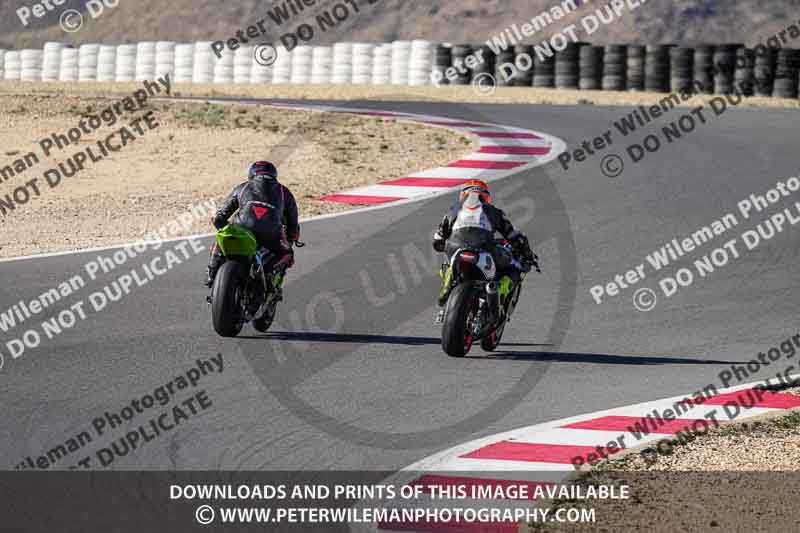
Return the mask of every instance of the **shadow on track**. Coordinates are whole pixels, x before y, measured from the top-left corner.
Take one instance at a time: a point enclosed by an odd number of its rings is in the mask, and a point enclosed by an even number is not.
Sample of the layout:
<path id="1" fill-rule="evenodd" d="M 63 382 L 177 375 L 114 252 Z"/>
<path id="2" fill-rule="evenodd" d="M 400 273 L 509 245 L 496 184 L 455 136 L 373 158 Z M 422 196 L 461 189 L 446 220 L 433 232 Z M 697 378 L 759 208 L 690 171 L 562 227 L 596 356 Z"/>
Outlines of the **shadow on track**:
<path id="1" fill-rule="evenodd" d="M 585 353 L 587 354 L 573 353 L 545 352 L 501 352 L 478 354 L 467 357 L 477 359 L 523 361 L 578 363 L 614 365 L 662 365 L 669 364 L 692 365 L 730 365 L 736 361 L 728 361 L 687 358 L 683 357 L 663 356 L 615 355 Z"/>
<path id="2" fill-rule="evenodd" d="M 362 334 L 295 332 L 272 332 L 263 335 L 255 336 L 240 336 L 239 339 L 283 341 L 340 343 L 361 344 L 374 344 L 418 346 L 441 345 L 440 338 Z"/>

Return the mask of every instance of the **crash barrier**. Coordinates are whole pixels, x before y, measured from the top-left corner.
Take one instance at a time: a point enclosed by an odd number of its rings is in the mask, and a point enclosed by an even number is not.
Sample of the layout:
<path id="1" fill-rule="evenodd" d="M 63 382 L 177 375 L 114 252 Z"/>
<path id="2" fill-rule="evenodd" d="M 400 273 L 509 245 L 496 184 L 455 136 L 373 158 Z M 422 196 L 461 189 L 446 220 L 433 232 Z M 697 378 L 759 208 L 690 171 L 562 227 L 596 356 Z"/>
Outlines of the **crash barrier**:
<path id="1" fill-rule="evenodd" d="M 386 43 L 340 43 L 318 46 L 298 46 L 290 51 L 278 46 L 270 64 L 258 60 L 257 46 L 243 46 L 234 51 L 227 49 L 215 52 L 210 42 L 184 43 L 165 41 L 117 45 L 84 44 L 76 48 L 57 42 L 47 42 L 41 50 L 0 50 L 0 78 L 8 80 L 107 82 L 143 81 L 171 75 L 176 83 L 299 84 L 429 85 L 434 84 L 469 85 L 482 76 L 491 75 L 498 86 L 591 90 L 668 92 L 697 91 L 707 94 L 729 94 L 738 89 L 746 95 L 797 98 L 800 79 L 800 49 L 759 46 L 752 50 L 740 44 L 701 45 L 695 46 L 618 44 L 598 46 L 587 43 L 571 43 L 548 56 L 534 46 L 521 44 L 498 51 L 486 45 L 439 44 L 424 40 Z"/>

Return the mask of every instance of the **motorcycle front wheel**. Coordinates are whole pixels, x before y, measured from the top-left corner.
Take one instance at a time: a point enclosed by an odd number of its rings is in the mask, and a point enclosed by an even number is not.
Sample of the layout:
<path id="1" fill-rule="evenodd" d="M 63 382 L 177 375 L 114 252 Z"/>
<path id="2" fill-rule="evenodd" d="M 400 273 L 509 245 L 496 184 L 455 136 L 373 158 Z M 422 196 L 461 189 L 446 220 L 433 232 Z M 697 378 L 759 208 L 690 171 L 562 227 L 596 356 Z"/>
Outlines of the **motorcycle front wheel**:
<path id="1" fill-rule="evenodd" d="M 471 349 L 473 340 L 470 328 L 478 309 L 477 289 L 469 283 L 462 283 L 453 289 L 448 300 L 442 330 L 442 347 L 445 353 L 454 357 L 464 357 Z"/>

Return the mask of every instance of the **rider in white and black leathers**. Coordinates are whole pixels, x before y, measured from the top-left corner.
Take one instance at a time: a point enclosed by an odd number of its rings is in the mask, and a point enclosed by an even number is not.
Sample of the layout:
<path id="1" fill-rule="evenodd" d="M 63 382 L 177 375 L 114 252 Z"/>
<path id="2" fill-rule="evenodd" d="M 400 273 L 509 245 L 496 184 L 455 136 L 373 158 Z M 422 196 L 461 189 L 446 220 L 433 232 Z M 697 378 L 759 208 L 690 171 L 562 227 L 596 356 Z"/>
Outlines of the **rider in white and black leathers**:
<path id="1" fill-rule="evenodd" d="M 290 190 L 277 181 L 278 171 L 274 164 L 264 161 L 258 161 L 250 167 L 248 181 L 236 186 L 225 201 L 213 220 L 214 225 L 218 230 L 229 224 L 230 217 L 236 214 L 232 223 L 246 228 L 253 232 L 260 246 L 267 248 L 276 255 L 276 263 L 282 260 L 288 261 L 291 267 L 293 254 L 291 243 L 299 239 L 298 209 L 295 199 Z M 211 287 L 219 269 L 226 260 L 216 243 L 212 249 L 207 274 L 206 286 Z"/>
<path id="2" fill-rule="evenodd" d="M 538 259 L 531 249 L 527 237 L 515 228 L 503 211 L 492 204 L 489 188 L 483 181 L 474 180 L 467 183 L 462 189 L 458 203 L 452 206 L 441 222 L 434 236 L 433 247 L 438 251 L 446 254 L 448 258 L 461 248 L 477 249 L 491 253 L 495 263 L 498 278 L 504 275 L 511 277 L 515 284 L 520 282 L 520 271 L 513 266 L 513 257 L 504 246 L 498 244 L 495 238 L 497 232 L 511 244 L 515 256 L 520 260 L 535 265 Z M 441 308 L 446 304 L 448 293 L 442 293 L 438 303 Z M 440 322 L 445 311 L 441 309 L 435 321 Z"/>

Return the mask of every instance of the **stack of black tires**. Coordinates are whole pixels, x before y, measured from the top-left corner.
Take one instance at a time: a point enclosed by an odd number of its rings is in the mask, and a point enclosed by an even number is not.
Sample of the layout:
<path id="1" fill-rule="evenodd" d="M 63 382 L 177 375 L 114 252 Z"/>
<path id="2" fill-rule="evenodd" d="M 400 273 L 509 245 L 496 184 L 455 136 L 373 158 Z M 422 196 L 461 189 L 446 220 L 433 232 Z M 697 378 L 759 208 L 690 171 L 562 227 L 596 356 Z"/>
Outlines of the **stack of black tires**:
<path id="1" fill-rule="evenodd" d="M 556 53 L 555 64 L 555 87 L 561 89 L 578 89 L 579 83 L 579 51 L 581 47 L 579 43 L 569 43 L 565 49 Z"/>
<path id="2" fill-rule="evenodd" d="M 669 52 L 670 48 L 668 45 L 649 45 L 646 47 L 645 68 L 645 89 L 649 92 L 658 92 L 662 93 L 669 92 L 670 60 Z"/>
<path id="3" fill-rule="evenodd" d="M 436 47 L 435 58 L 434 72 L 441 75 L 437 76 L 441 84 L 449 84 L 449 81 L 446 77 L 446 72 L 452 65 L 452 48 L 444 45 L 439 45 Z"/>
<path id="4" fill-rule="evenodd" d="M 540 88 L 555 88 L 555 54 L 547 57 L 544 53 L 540 58 L 538 54 L 534 57 L 534 66 L 533 87 Z"/>
<path id="5" fill-rule="evenodd" d="M 714 94 L 732 94 L 734 90 L 734 85 L 737 51 L 742 45 L 730 44 L 724 44 L 716 47 L 714 51 L 713 61 L 714 65 Z"/>
<path id="6" fill-rule="evenodd" d="M 505 65 L 514 65 L 516 54 L 512 47 L 502 51 L 496 55 L 495 70 L 496 86 L 513 86 L 515 77 L 508 79 L 505 74 L 507 74 L 507 68 Z M 505 73 L 503 72 L 504 68 L 506 69 Z"/>
<path id="7" fill-rule="evenodd" d="M 700 45 L 695 48 L 694 53 L 694 86 L 703 94 L 713 94 L 714 90 L 714 46 L 710 45 Z"/>
<path id="8" fill-rule="evenodd" d="M 746 96 L 753 96 L 755 87 L 754 75 L 755 61 L 755 54 L 754 50 L 742 47 L 737 50 L 736 59 L 736 67 L 734 79 L 735 89 Z"/>
<path id="9" fill-rule="evenodd" d="M 602 84 L 602 89 L 608 91 L 625 91 L 627 87 L 627 46 L 615 44 L 613 45 L 607 45 L 604 50 Z"/>
<path id="10" fill-rule="evenodd" d="M 645 88 L 645 58 L 646 50 L 644 46 L 638 45 L 629 45 L 627 51 L 627 90 L 633 92 L 642 92 Z"/>
<path id="11" fill-rule="evenodd" d="M 772 96 L 779 98 L 798 98 L 798 76 L 800 76 L 800 50 L 790 49 L 785 48 L 778 51 L 775 69 L 775 76 L 774 87 Z"/>
<path id="12" fill-rule="evenodd" d="M 693 92 L 694 72 L 694 49 L 682 47 L 675 47 L 670 49 L 670 84 L 672 92 L 681 93 L 688 93 Z"/>
<path id="13" fill-rule="evenodd" d="M 451 83 L 455 85 L 469 85 L 472 80 L 472 74 L 471 70 L 467 69 L 465 62 L 467 57 L 471 55 L 473 52 L 471 45 L 465 44 L 460 44 L 456 45 L 453 45 L 451 50 L 452 60 L 452 66 L 460 69 L 458 75 Z"/>
<path id="14" fill-rule="evenodd" d="M 600 90 L 602 87 L 602 82 L 604 58 L 604 48 L 600 46 L 595 46 L 587 45 L 581 47 L 579 51 L 579 89 L 584 90 Z"/>
<path id="15" fill-rule="evenodd" d="M 775 67 L 777 54 L 775 49 L 771 48 L 762 47 L 757 49 L 755 61 L 754 73 L 755 85 L 755 95 L 763 97 L 771 97 L 773 92 L 775 73 Z"/>

